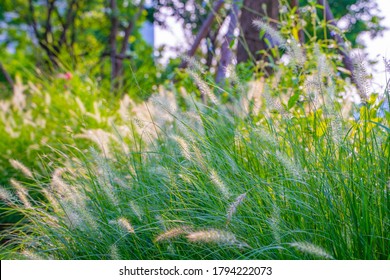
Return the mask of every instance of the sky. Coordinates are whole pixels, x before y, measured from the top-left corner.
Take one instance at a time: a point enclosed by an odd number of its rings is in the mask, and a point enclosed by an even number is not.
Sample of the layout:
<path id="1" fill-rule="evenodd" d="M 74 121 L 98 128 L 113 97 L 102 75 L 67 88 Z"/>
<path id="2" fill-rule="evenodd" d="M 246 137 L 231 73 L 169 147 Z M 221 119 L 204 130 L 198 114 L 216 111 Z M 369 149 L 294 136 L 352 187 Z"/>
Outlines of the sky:
<path id="1" fill-rule="evenodd" d="M 371 59 L 375 59 L 379 60 L 378 64 L 374 67 L 376 71 L 373 74 L 373 88 L 378 90 L 383 89 L 386 80 L 383 61 L 382 57 L 384 57 L 390 61 L 390 0 L 376 0 L 383 16 L 385 16 L 384 24 L 389 30 L 385 31 L 384 36 L 378 38 L 372 39 L 367 36 L 363 36 L 364 39 L 367 46 L 367 50 Z M 388 78 L 390 75 L 388 72 Z"/>
<path id="2" fill-rule="evenodd" d="M 388 30 L 384 32 L 384 36 L 373 39 L 366 35 L 362 35 L 362 38 L 365 42 L 367 46 L 367 51 L 370 59 L 375 59 L 379 61 L 373 70 L 373 81 L 372 86 L 374 90 L 381 91 L 383 88 L 386 80 L 382 56 L 390 60 L 390 4 L 390 0 L 374 0 L 377 2 L 382 15 L 385 16 L 384 25 L 389 28 Z M 155 41 L 156 47 L 166 43 L 168 49 L 167 54 L 163 61 L 167 61 L 169 57 L 175 56 L 175 49 L 183 51 L 188 49 L 190 45 L 190 42 L 186 41 L 183 30 L 179 27 L 180 25 L 171 17 L 168 21 L 169 30 L 164 30 L 157 28 L 155 32 Z M 169 51 L 170 48 L 173 51 Z"/>

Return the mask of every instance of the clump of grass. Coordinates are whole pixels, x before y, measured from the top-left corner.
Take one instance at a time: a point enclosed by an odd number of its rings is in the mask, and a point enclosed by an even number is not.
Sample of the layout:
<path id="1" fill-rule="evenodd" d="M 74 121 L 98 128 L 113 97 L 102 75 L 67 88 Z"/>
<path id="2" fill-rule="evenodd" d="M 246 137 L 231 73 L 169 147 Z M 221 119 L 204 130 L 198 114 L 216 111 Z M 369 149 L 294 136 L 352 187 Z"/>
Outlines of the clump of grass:
<path id="1" fill-rule="evenodd" d="M 206 107 L 198 111 L 204 130 L 202 135 L 188 125 L 183 136 L 181 127 L 176 130 L 169 125 L 160 127 L 160 132 L 154 143 L 143 147 L 129 147 L 129 153 L 123 153 L 121 145 L 114 146 L 108 159 L 103 151 L 91 150 L 89 156 L 95 160 L 73 161 L 63 152 L 65 167 L 56 166 L 49 182 L 35 180 L 34 190 L 43 194 L 43 201 L 38 201 L 29 196 L 23 183 L 13 181 L 16 195 L 22 203 L 9 203 L 8 207 L 13 211 L 22 212 L 27 222 L 17 230 L 9 246 L 17 250 L 22 247 L 42 258 L 67 259 L 124 259 L 217 258 L 225 259 L 248 258 L 265 258 L 288 259 L 294 258 L 383 259 L 389 256 L 388 245 L 388 170 L 383 163 L 389 161 L 388 140 L 379 127 L 366 128 L 367 120 L 358 120 L 343 138 L 342 146 L 334 139 L 332 127 L 328 127 L 322 136 L 306 134 L 304 139 L 294 133 L 301 130 L 301 123 L 295 123 L 290 119 L 281 120 L 270 127 L 237 118 L 226 121 L 223 115 L 230 111 L 224 109 L 222 114 L 215 114 L 215 108 Z M 2 200 L 15 202 L 12 193 L 8 191 L 3 193 Z M 381 146 L 374 145 L 373 139 L 383 137 Z M 322 122 L 327 116 L 319 116 L 318 122 Z M 345 126 L 351 121 L 340 119 Z M 239 208 L 240 215 L 233 218 Z"/>
<path id="2" fill-rule="evenodd" d="M 79 136 L 94 131 L 96 138 L 82 137 L 86 142 L 97 146 L 87 150 L 75 144 L 53 149 L 52 153 L 58 153 L 58 160 L 44 165 L 40 172 L 34 168 L 33 178 L 12 180 L 13 189 L 0 191 L 7 213 L 16 213 L 23 218 L 16 227 L 8 230 L 3 236 L 8 239 L 0 258 L 87 259 L 290 259 L 313 258 L 338 259 L 390 259 L 389 163 L 390 159 L 389 115 L 377 116 L 380 104 L 373 95 L 359 108 L 359 118 L 352 118 L 352 111 L 342 114 L 339 100 L 342 88 L 328 79 L 320 68 L 326 63 L 314 55 L 322 49 L 310 45 L 306 50 L 307 61 L 299 66 L 304 70 L 296 72 L 297 61 L 280 67 L 280 71 L 264 81 L 263 92 L 256 97 L 262 99 L 261 109 L 252 110 L 247 104 L 240 109 L 242 96 L 231 102 L 225 102 L 212 91 L 213 86 L 201 81 L 199 66 L 192 67 L 194 81 L 211 102 L 193 102 L 193 97 L 180 96 L 182 107 L 172 93 L 161 92 L 156 98 L 136 106 L 124 97 L 117 113 L 120 133 L 108 125 L 104 111 L 95 105 L 90 108 L 76 105 L 97 123 L 105 123 L 106 127 L 91 127 L 86 130 L 76 129 Z M 335 71 L 337 65 L 330 63 L 326 66 L 329 71 Z M 316 102 L 308 98 L 314 90 Z M 291 83 L 292 74 L 300 76 Z M 103 146 L 98 144 L 101 139 L 105 141 Z M 266 108 L 264 98 L 271 106 Z M 125 126 L 124 119 L 132 123 Z M 22 101 L 17 106 L 26 106 Z"/>

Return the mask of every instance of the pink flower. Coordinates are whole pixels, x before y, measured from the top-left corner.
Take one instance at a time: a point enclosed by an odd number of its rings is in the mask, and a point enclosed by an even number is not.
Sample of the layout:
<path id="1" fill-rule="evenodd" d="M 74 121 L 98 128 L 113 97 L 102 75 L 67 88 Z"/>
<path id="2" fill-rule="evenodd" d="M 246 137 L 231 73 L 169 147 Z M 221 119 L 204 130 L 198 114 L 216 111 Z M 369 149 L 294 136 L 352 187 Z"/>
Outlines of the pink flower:
<path id="1" fill-rule="evenodd" d="M 68 80 L 72 79 L 73 75 L 71 74 L 73 73 L 67 72 L 63 75 L 66 77 L 63 77 L 67 80 Z"/>
<path id="2" fill-rule="evenodd" d="M 68 80 L 72 79 L 73 76 L 71 72 L 67 72 L 65 73 L 61 73 L 57 75 L 57 78 L 64 79 L 64 80 Z"/>

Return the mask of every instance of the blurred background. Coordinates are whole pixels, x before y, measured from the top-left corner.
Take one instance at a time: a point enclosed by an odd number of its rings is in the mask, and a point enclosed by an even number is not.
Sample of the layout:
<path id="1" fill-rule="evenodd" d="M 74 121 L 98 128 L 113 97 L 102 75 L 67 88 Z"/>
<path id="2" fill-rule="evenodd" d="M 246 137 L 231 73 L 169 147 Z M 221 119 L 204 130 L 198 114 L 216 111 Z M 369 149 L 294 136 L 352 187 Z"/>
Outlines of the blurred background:
<path id="1" fill-rule="evenodd" d="M 389 29 L 390 25 L 390 18 L 388 15 L 388 11 L 390 11 L 390 2 L 385 0 L 377 0 L 378 8 L 381 13 L 383 17 L 383 24 L 386 28 L 381 36 L 374 38 L 370 38 L 369 34 L 361 34 L 362 40 L 366 42 L 368 54 L 370 58 L 375 61 L 383 61 L 383 57 L 388 58 L 390 54 L 390 33 Z M 373 76 L 374 80 L 374 86 L 378 87 L 383 89 L 383 84 L 386 82 L 385 67 L 383 63 L 379 63 L 374 67 L 373 72 L 375 75 Z"/>
<path id="2" fill-rule="evenodd" d="M 389 19 L 384 16 L 389 9 L 388 1 L 349 0 L 335 1 L 312 0 L 298 1 L 272 1 L 268 0 L 254 1 L 246 0 L 242 1 L 181 1 L 175 0 L 143 1 L 117 0 L 113 1 L 31 0 L 3 0 L 0 5 L 0 42 L 1 60 L 0 83 L 3 88 L 11 85 L 13 77 L 18 73 L 39 69 L 44 72 L 61 69 L 73 71 L 85 67 L 90 74 L 99 76 L 101 80 L 126 87 L 124 80 L 132 80 L 132 76 L 122 79 L 131 72 L 129 67 L 133 70 L 151 69 L 158 64 L 173 68 L 179 65 L 178 58 L 183 55 L 195 56 L 213 72 L 220 81 L 223 70 L 229 63 L 256 63 L 265 55 L 260 53 L 274 44 L 266 37 L 261 38 L 258 28 L 254 28 L 252 21 L 256 19 L 263 19 L 276 28 L 281 28 L 282 18 L 289 14 L 290 18 L 287 24 L 296 24 L 296 38 L 302 43 L 308 40 L 313 40 L 313 28 L 318 28 L 312 20 L 311 8 L 316 9 L 316 16 L 333 24 L 342 35 L 340 39 L 335 30 L 328 30 L 314 35 L 319 38 L 332 39 L 352 56 L 357 54 L 364 57 L 371 66 L 370 71 L 380 75 L 374 75 L 373 85 L 379 89 L 384 78 L 382 56 L 386 56 Z M 103 78 L 110 75 L 111 81 Z M 263 72 L 270 71 L 264 67 Z"/>

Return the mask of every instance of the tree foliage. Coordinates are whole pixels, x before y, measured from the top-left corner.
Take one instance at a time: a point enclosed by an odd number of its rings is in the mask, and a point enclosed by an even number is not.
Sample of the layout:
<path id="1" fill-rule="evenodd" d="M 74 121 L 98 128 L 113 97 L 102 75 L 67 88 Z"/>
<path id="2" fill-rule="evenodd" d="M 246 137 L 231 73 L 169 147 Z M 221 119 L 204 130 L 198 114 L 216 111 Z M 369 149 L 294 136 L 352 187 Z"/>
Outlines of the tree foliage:
<path id="1" fill-rule="evenodd" d="M 17 56 L 21 57 L 22 64 L 31 65 L 31 71 L 37 67 L 44 71 L 68 69 L 82 69 L 86 67 L 89 72 L 93 72 L 101 77 L 111 75 L 111 83 L 124 85 L 123 79 L 118 81 L 123 72 L 123 66 L 133 68 L 138 65 L 137 59 L 143 58 L 145 65 L 151 65 L 152 59 L 152 50 L 143 40 L 139 31 L 142 24 L 148 17 L 148 13 L 143 6 L 144 1 L 139 2 L 123 0 L 106 1 L 102 0 L 93 1 L 57 0 L 46 0 L 12 1 L 6 0 L 0 3 L 0 17 L 3 21 L 2 32 L 0 42 L 0 49 L 4 51 L 11 62 Z M 3 57 L 4 66 L 8 65 L 7 57 Z M 5 67 L 14 71 L 15 67 Z M 137 40 L 137 47 L 133 44 Z M 13 72 L 12 76 L 17 73 Z"/>
<path id="2" fill-rule="evenodd" d="M 230 35 L 221 27 L 228 24 L 233 1 L 224 1 L 224 6 L 216 12 L 212 12 L 215 1 L 193 0 L 188 1 L 176 0 L 154 0 L 152 6 L 147 8 L 143 5 L 145 1 L 115 0 L 80 1 L 72 0 L 5 0 L 0 2 L 0 18 L 1 22 L 0 49 L 3 53 L 0 80 L 11 85 L 10 77 L 14 77 L 21 67 L 33 70 L 37 67 L 42 71 L 50 71 L 54 68 L 79 69 L 86 67 L 88 71 L 102 77 L 110 77 L 110 87 L 121 88 L 131 81 L 133 76 L 132 71 L 137 67 L 153 68 L 153 50 L 144 43 L 139 31 L 145 20 L 153 21 L 162 27 L 166 26 L 167 18 L 173 16 L 183 25 L 188 41 L 192 42 L 200 31 L 205 20 L 214 13 L 215 19 L 207 29 L 207 34 L 201 37 L 203 46 L 197 50 L 207 67 L 217 69 L 220 61 L 231 61 L 222 56 L 227 53 L 227 44 L 222 51 L 224 37 L 229 37 L 229 49 L 236 52 L 238 62 L 243 62 L 251 58 L 254 62 L 264 56 L 263 50 L 269 50 L 269 38 L 252 26 L 252 20 L 257 18 L 272 22 L 274 27 L 281 28 L 279 18 L 286 9 L 296 9 L 296 17 L 291 20 L 296 24 L 300 41 L 309 39 L 308 34 L 315 34 L 318 39 L 327 39 L 333 32 L 315 24 L 324 20 L 323 0 L 299 0 L 261 1 L 243 0 L 234 2 L 239 7 L 241 16 L 239 22 L 240 35 L 237 39 L 234 35 L 234 26 L 229 29 Z M 367 32 L 373 37 L 380 35 L 383 31 L 382 19 L 375 1 L 361 0 L 328 0 L 329 4 L 340 28 L 345 32 L 345 38 L 351 41 L 353 47 L 364 47 L 363 43 L 357 39 L 360 34 Z M 321 28 L 326 31 L 317 32 Z"/>

